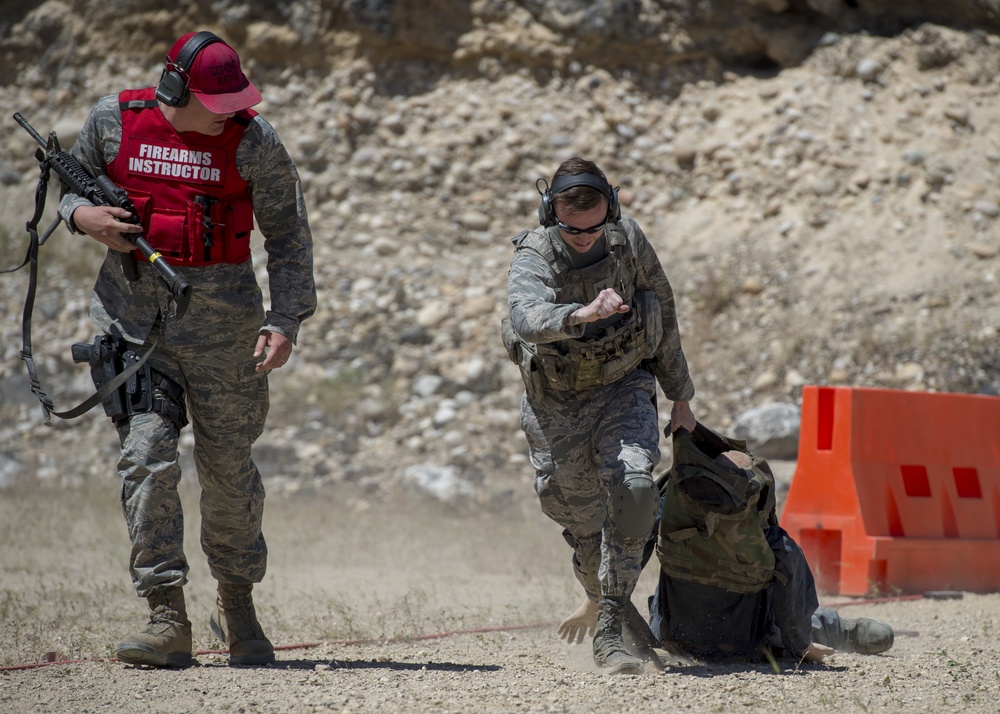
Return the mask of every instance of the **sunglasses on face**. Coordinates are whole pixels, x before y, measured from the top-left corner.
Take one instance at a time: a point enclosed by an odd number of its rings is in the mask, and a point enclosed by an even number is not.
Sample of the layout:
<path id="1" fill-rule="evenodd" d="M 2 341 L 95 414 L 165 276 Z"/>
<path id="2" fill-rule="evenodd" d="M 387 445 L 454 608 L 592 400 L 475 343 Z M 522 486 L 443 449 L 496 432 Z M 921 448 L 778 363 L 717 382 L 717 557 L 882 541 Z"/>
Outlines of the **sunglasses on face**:
<path id="1" fill-rule="evenodd" d="M 608 221 L 606 216 L 600 223 L 588 228 L 575 228 L 567 225 L 557 219 L 556 223 L 559 228 L 560 229 L 568 234 L 573 235 L 588 234 L 588 235 L 596 233 L 604 228 Z"/>

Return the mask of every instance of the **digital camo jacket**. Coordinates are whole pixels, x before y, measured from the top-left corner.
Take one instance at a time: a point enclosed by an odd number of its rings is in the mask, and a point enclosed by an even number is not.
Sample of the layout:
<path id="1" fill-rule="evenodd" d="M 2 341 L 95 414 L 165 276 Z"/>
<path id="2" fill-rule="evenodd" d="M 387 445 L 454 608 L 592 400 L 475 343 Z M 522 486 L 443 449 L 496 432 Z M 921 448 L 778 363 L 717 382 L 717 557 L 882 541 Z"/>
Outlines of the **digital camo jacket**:
<path id="1" fill-rule="evenodd" d="M 560 237 L 557 227 L 521 234 L 514 239 L 515 251 L 508 274 L 508 300 L 510 324 L 515 335 L 529 350 L 541 347 L 541 351 L 555 350 L 565 354 L 578 353 L 587 342 L 615 329 L 635 316 L 627 313 L 589 324 L 567 325 L 569 315 L 595 298 L 602 289 L 612 286 L 632 307 L 631 313 L 637 312 L 634 297 L 650 290 L 658 303 L 662 336 L 652 351 L 655 362 L 655 375 L 666 397 L 672 401 L 690 401 L 695 392 L 681 344 L 672 289 L 660 261 L 653 248 L 637 223 L 629 217 L 623 217 L 619 224 L 609 224 L 605 234 L 608 240 L 608 257 L 596 265 L 580 270 L 572 269 L 567 247 Z"/>

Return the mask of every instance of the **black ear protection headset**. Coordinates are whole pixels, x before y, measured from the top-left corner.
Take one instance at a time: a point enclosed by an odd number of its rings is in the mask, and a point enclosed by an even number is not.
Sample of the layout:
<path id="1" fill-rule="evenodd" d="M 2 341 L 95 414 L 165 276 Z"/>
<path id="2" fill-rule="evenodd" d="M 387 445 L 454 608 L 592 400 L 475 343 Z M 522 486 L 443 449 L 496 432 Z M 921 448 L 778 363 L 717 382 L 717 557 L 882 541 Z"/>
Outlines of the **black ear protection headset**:
<path id="1" fill-rule="evenodd" d="M 156 99 L 171 107 L 183 107 L 187 105 L 190 98 L 189 85 L 190 77 L 189 72 L 199 52 L 207 46 L 217 42 L 222 42 L 221 38 L 210 32 L 203 31 L 195 34 L 183 45 L 173 60 L 168 55 L 156 91 Z"/>
<path id="2" fill-rule="evenodd" d="M 539 224 L 548 227 L 556 225 L 557 219 L 554 209 L 554 197 L 558 194 L 575 187 L 586 186 L 597 190 L 608 199 L 608 221 L 613 222 L 618 222 L 621 216 L 618 198 L 618 188 L 614 188 L 600 175 L 589 173 L 580 173 L 562 176 L 549 187 L 544 179 L 539 178 L 536 182 L 536 188 L 541 196 L 541 202 L 538 210 Z M 539 187 L 539 183 L 545 183 L 545 191 Z"/>

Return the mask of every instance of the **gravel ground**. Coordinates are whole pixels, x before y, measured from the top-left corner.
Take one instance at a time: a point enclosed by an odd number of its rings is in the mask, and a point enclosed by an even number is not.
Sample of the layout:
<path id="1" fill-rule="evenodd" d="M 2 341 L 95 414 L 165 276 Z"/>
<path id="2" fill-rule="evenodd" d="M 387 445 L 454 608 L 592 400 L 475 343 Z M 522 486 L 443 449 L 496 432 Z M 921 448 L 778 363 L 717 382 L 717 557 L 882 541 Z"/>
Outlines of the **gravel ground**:
<path id="1" fill-rule="evenodd" d="M 314 493 L 269 498 L 264 522 L 272 553 L 268 577 L 254 590 L 263 624 L 277 648 L 277 663 L 263 668 L 229 667 L 207 628 L 213 585 L 197 546 L 196 494 L 184 486 L 191 567 L 187 604 L 195 627 L 196 666 L 183 670 L 153 670 L 124 665 L 112 660 L 114 643 L 144 620 L 144 604 L 132 595 L 125 568 L 127 542 L 116 501 L 116 485 L 110 481 L 84 489 L 58 491 L 30 483 L 5 491 L 0 499 L 0 620 L 0 712 L 216 711 L 245 712 L 470 712 L 701 711 L 975 712 L 1000 711 L 1000 594 L 965 594 L 957 600 L 900 599 L 877 602 L 826 596 L 849 616 L 864 614 L 887 620 L 899 630 L 895 647 L 880 657 L 840 653 L 822 666 L 783 660 L 777 673 L 767 665 L 684 662 L 667 657 L 667 670 L 613 678 L 594 670 L 587 645 L 567 645 L 557 638 L 555 623 L 576 606 L 579 595 L 558 530 L 528 500 L 495 514 L 472 513 L 405 492 L 373 503 L 360 493 Z M 650 591 L 653 573 L 646 572 L 635 597 L 639 604 Z"/>

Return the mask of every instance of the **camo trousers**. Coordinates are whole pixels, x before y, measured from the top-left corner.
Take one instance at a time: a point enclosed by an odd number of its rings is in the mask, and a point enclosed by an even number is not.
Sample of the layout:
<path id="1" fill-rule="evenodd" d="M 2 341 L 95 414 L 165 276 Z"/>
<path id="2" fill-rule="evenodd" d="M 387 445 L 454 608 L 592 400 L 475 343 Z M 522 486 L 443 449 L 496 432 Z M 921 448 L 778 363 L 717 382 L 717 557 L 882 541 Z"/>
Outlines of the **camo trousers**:
<path id="1" fill-rule="evenodd" d="M 143 350 L 159 339 L 149 364 L 183 386 L 194 440 L 194 459 L 200 484 L 201 544 L 213 577 L 221 582 L 237 584 L 260 583 L 266 570 L 267 547 L 261 528 L 264 494 L 261 476 L 251 456 L 251 446 L 262 432 L 269 406 L 267 375 L 256 372 L 253 351 L 263 316 L 258 290 L 256 301 L 249 286 L 241 308 L 229 304 L 221 322 L 218 302 L 193 300 L 183 319 L 154 326 Z M 117 467 L 122 480 L 121 500 L 131 542 L 130 573 L 138 594 L 145 598 L 153 588 L 185 584 L 189 567 L 183 548 L 184 520 L 177 488 L 181 477 L 177 426 L 158 413 L 135 414 L 118 429 L 122 453 Z"/>
<path id="2" fill-rule="evenodd" d="M 596 600 L 600 595 L 617 597 L 631 595 L 642 569 L 642 551 L 649 534 L 632 539 L 623 533 L 609 516 L 608 505 L 610 496 L 623 481 L 626 472 L 642 471 L 650 475 L 660 459 L 658 422 L 654 377 L 644 369 L 638 369 L 617 382 L 580 392 L 547 392 L 537 399 L 522 398 L 521 425 L 527 439 L 531 461 L 535 471 L 534 486 L 543 512 L 564 528 L 566 539 L 574 549 L 573 568 L 589 597 Z"/>

